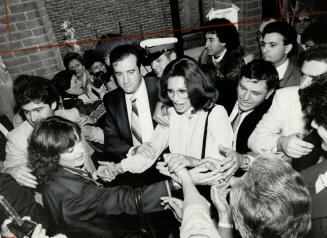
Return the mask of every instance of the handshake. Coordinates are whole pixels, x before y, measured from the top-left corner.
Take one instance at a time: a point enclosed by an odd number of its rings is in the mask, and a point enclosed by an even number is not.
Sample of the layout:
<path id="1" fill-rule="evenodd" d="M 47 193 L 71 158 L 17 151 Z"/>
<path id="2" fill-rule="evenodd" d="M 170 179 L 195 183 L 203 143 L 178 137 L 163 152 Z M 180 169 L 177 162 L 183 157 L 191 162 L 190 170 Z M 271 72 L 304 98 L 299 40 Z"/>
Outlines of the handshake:
<path id="1" fill-rule="evenodd" d="M 98 162 L 99 166 L 97 170 L 92 174 L 92 178 L 96 180 L 99 179 L 101 179 L 106 182 L 110 182 L 116 178 L 116 176 L 122 173 L 123 173 L 122 168 L 120 163 L 116 164 L 112 162 L 100 161 Z"/>

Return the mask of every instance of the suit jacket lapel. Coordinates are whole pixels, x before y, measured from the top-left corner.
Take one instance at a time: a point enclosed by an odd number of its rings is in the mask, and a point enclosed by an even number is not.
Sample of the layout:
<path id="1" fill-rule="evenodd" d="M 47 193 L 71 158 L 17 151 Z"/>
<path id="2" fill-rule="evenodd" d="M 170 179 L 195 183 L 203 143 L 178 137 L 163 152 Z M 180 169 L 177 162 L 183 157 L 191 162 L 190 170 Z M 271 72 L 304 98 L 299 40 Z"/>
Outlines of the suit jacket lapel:
<path id="1" fill-rule="evenodd" d="M 284 75 L 280 82 L 280 86 L 281 88 L 285 86 L 286 83 L 289 79 L 290 78 L 293 71 L 294 66 L 293 65 L 290 61 L 289 62 Z"/>
<path id="2" fill-rule="evenodd" d="M 129 121 L 128 116 L 127 108 L 126 103 L 125 94 L 123 90 L 119 89 L 118 88 L 117 98 L 114 100 L 115 104 L 114 103 L 115 107 L 114 110 L 116 114 L 117 121 L 117 125 L 119 129 L 123 135 L 122 136 L 128 140 L 128 143 L 133 144 L 132 139 Z"/>

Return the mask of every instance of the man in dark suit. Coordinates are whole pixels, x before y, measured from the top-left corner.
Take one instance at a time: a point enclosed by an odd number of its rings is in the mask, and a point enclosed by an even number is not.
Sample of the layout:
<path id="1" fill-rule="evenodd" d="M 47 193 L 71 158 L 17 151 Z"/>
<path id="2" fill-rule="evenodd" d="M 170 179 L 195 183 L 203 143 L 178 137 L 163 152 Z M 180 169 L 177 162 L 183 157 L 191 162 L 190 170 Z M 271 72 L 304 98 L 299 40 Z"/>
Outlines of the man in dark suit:
<path id="1" fill-rule="evenodd" d="M 104 132 L 104 150 L 109 160 L 117 163 L 127 156 L 142 152 L 145 157 L 154 157 L 154 151 L 150 143 L 156 122 L 151 118 L 154 112 L 158 101 L 159 79 L 152 77 L 142 77 L 140 70 L 141 61 L 142 57 L 136 47 L 131 45 L 122 45 L 113 49 L 110 54 L 110 65 L 112 65 L 118 88 L 106 94 L 103 101 L 106 109 Z M 119 184 L 127 184 L 133 186 L 138 186 L 152 183 L 163 179 L 164 178 L 155 168 L 154 164 L 150 169 L 141 174 L 133 174 L 127 173 L 119 176 L 117 180 Z"/>
<path id="2" fill-rule="evenodd" d="M 256 59 L 246 65 L 242 71 L 242 77 L 239 82 L 237 88 L 237 100 L 232 111 L 229 112 L 229 116 L 234 132 L 233 149 L 239 153 L 244 154 L 250 151 L 247 145 L 248 139 L 257 124 L 270 107 L 275 89 L 278 84 L 278 74 L 274 66 L 269 62 L 260 59 Z"/>
<path id="3" fill-rule="evenodd" d="M 137 48 L 131 45 L 122 45 L 113 49 L 110 55 L 110 59 L 116 80 L 119 87 L 115 90 L 106 94 L 104 98 L 104 103 L 106 110 L 104 133 L 104 141 L 105 151 L 112 161 L 118 162 L 128 154 L 128 152 L 135 153 L 141 146 L 143 142 L 150 142 L 154 128 L 155 123 L 152 119 L 152 115 L 155 109 L 156 104 L 159 100 L 158 95 L 158 90 L 159 82 L 158 78 L 149 77 L 143 78 L 140 71 L 141 59 Z M 138 110 L 138 123 L 139 129 L 137 137 L 133 134 L 133 104 L 132 100 L 136 101 L 135 103 Z"/>

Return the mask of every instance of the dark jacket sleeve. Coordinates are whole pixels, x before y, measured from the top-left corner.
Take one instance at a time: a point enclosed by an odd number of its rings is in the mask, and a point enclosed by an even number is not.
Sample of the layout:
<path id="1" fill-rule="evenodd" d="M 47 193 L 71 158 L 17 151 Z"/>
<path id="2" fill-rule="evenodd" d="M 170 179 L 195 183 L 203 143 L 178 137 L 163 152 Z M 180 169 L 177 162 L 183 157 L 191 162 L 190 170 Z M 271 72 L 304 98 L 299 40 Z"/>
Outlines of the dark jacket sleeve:
<path id="1" fill-rule="evenodd" d="M 162 211 L 163 209 L 160 204 L 160 197 L 168 195 L 165 182 L 155 183 L 145 187 L 139 191 L 127 186 L 108 187 L 106 188 L 96 186 L 92 181 L 85 182 L 81 189 L 78 193 L 70 191 L 66 193 L 62 203 L 63 216 L 67 219 L 80 220 L 88 221 L 100 215 L 109 216 L 109 215 L 132 214 L 137 214 L 138 210 L 142 208 L 143 213 Z M 141 207 L 137 207 L 137 204 L 141 200 Z M 140 200 L 136 201 L 139 196 Z"/>
<path id="2" fill-rule="evenodd" d="M 123 135 L 124 132 L 120 130 L 118 124 L 120 123 L 121 127 L 125 127 L 126 133 L 125 131 L 125 135 L 129 129 L 128 118 L 124 118 L 127 116 L 115 111 L 117 106 L 113 104 L 120 102 L 113 102 L 113 100 L 120 100 L 114 95 L 109 95 L 107 94 L 104 99 L 104 105 L 106 109 L 104 124 L 104 149 L 105 153 L 109 156 L 109 160 L 116 162 L 119 162 L 123 158 L 124 158 L 128 151 L 132 146 L 127 140 L 126 136 Z M 123 111 L 122 107 L 118 109 Z"/>

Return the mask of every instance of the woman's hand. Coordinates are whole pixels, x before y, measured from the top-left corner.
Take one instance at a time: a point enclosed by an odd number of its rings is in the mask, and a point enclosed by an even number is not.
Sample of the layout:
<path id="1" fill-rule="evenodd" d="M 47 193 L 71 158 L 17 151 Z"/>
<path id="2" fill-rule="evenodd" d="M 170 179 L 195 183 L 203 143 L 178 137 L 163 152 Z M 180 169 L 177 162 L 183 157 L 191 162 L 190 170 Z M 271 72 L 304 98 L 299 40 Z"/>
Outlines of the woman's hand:
<path id="1" fill-rule="evenodd" d="M 211 188 L 211 199 L 216 208 L 218 212 L 219 218 L 219 222 L 224 223 L 231 224 L 231 210 L 230 206 L 227 201 L 227 196 L 230 191 L 230 188 L 228 188 L 230 184 L 229 182 L 221 182 L 223 183 L 213 185 Z"/>
<path id="2" fill-rule="evenodd" d="M 161 197 L 162 202 L 161 203 L 165 210 L 168 209 L 172 210 L 174 215 L 179 222 L 183 221 L 182 220 L 183 213 L 182 209 L 183 205 L 183 201 L 179 199 L 172 197 Z"/>
<path id="3" fill-rule="evenodd" d="M 181 169 L 186 167 L 190 167 L 192 165 L 196 163 L 188 157 L 181 154 L 171 153 L 163 154 L 164 160 L 168 166 L 170 172 L 175 173 L 179 171 Z"/>

